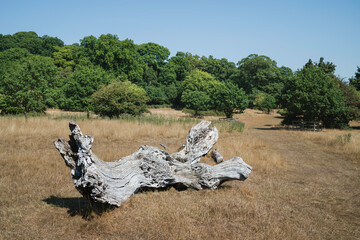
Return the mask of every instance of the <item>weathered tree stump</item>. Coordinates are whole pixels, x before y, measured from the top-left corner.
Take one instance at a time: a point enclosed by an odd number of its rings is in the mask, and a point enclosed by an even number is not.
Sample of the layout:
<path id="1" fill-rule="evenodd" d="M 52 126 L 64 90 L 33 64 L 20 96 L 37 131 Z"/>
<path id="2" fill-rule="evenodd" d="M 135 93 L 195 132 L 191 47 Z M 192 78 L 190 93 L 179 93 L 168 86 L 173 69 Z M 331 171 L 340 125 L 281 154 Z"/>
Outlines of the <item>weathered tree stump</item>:
<path id="1" fill-rule="evenodd" d="M 181 151 L 171 154 L 152 146 L 143 145 L 134 153 L 121 159 L 111 162 L 105 162 L 99 159 L 91 150 L 92 144 L 94 140 L 92 136 L 84 136 L 75 122 L 70 122 L 69 125 L 71 131 L 70 140 L 66 142 L 62 137 L 53 143 L 58 150 L 65 161 L 66 165 L 71 169 L 71 175 L 77 190 L 86 197 L 93 201 L 118 206 L 133 194 L 143 189 L 160 189 L 173 186 L 174 188 L 214 189 L 224 182 L 231 180 L 245 180 L 250 174 L 252 167 L 247 164 L 239 157 L 234 157 L 229 160 L 225 161 L 213 166 L 199 163 L 200 158 L 208 153 L 217 141 L 218 137 L 218 130 L 214 127 L 209 127 L 211 122 L 202 121 L 190 130 L 187 137 L 185 146 Z"/>

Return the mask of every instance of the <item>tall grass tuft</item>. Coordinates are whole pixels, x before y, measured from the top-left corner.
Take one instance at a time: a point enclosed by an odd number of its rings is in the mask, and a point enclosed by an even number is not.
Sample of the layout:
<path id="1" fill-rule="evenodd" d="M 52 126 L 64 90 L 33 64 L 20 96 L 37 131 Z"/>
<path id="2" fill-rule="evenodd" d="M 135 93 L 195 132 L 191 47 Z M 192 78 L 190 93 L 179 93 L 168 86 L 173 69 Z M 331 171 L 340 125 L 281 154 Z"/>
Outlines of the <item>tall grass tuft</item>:
<path id="1" fill-rule="evenodd" d="M 336 136 L 336 142 L 342 145 L 344 145 L 350 143 L 351 139 L 351 135 L 352 137 L 351 133 L 346 133 L 348 134 L 339 135 L 341 136 Z"/>
<path id="2" fill-rule="evenodd" d="M 218 121 L 213 121 L 212 124 L 216 126 L 220 132 L 230 132 L 230 133 L 235 131 L 236 132 L 243 132 L 245 125 L 245 123 L 238 121 L 232 121 L 216 120 Z"/>

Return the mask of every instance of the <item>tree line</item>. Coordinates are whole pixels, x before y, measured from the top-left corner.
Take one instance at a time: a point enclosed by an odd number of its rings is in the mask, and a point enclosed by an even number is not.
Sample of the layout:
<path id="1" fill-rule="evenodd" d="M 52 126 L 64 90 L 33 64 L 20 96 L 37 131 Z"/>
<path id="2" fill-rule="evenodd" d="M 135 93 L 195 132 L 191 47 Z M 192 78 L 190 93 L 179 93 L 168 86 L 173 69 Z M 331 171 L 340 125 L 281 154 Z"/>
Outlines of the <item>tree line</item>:
<path id="1" fill-rule="evenodd" d="M 321 58 L 318 63 L 310 60 L 300 69 L 294 72 L 288 67 L 280 66 L 268 56 L 252 54 L 235 63 L 224 59 L 194 55 L 188 52 L 177 52 L 175 56 L 170 57 L 170 51 L 165 47 L 155 43 L 136 44 L 130 39 L 120 40 L 116 35 L 104 34 L 99 37 L 86 36 L 78 43 L 67 45 L 57 37 L 39 36 L 34 32 L 19 32 L 12 35 L 0 35 L 0 108 L 2 114 L 13 114 L 35 112 L 44 112 L 48 107 L 74 111 L 86 111 L 93 110 L 101 115 L 113 117 L 123 113 L 140 114 L 146 110 L 146 105 L 160 105 L 191 109 L 197 114 L 202 111 L 214 109 L 223 112 L 228 117 L 232 117 L 235 112 L 241 112 L 248 107 L 269 111 L 280 107 L 287 123 L 300 118 L 304 120 L 321 121 L 328 127 L 345 127 L 350 120 L 359 118 L 360 95 L 360 70 L 358 66 L 354 76 L 348 82 L 335 75 L 336 65 Z"/>

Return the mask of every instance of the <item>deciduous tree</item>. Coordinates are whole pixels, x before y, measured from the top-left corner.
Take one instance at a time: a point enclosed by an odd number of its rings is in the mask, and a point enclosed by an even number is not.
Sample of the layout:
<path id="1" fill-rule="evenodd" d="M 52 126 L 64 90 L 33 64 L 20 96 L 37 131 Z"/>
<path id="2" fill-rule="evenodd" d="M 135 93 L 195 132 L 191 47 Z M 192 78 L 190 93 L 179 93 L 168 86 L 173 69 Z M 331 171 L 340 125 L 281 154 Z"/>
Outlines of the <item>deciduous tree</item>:
<path id="1" fill-rule="evenodd" d="M 63 93 L 64 91 L 64 100 L 60 108 L 67 110 L 80 111 L 84 111 L 88 110 L 89 104 L 89 97 L 100 88 L 101 85 L 106 85 L 110 83 L 114 76 L 108 73 L 99 66 L 93 66 L 89 65 L 87 66 L 79 65 L 75 70 L 69 77 L 64 80 Z"/>
<path id="2" fill-rule="evenodd" d="M 7 62 L 6 64 L 2 64 L 0 68 L 0 79 L 1 109 L 3 114 L 11 114 L 35 112 L 44 112 L 47 107 L 47 103 L 52 102 L 48 94 L 51 88 L 53 88 L 57 79 L 57 68 L 54 64 L 51 58 L 34 55 L 30 55 L 13 62 Z"/>
<path id="3" fill-rule="evenodd" d="M 332 78 L 321 68 L 312 66 L 305 66 L 304 68 L 296 72 L 296 76 L 285 84 L 284 93 L 284 105 L 286 108 L 285 123 L 289 123 L 293 120 L 300 118 L 307 121 L 322 121 L 325 127 L 336 128 L 340 128 L 346 126 L 350 120 L 349 111 L 345 104 L 345 100 L 340 90 Z"/>
<path id="4" fill-rule="evenodd" d="M 355 76 L 349 79 L 349 83 L 350 85 L 355 87 L 357 91 L 360 91 L 360 67 L 357 67 L 357 71 L 355 72 Z"/>
<path id="5" fill-rule="evenodd" d="M 216 92 L 214 97 L 215 101 L 215 105 L 217 109 L 224 112 L 227 118 L 232 118 L 233 114 L 237 111 L 242 112 L 247 108 L 248 104 L 248 99 L 245 94 L 245 92 L 241 89 L 239 89 L 236 85 L 229 81 L 228 81 L 221 83 L 221 85 Z"/>

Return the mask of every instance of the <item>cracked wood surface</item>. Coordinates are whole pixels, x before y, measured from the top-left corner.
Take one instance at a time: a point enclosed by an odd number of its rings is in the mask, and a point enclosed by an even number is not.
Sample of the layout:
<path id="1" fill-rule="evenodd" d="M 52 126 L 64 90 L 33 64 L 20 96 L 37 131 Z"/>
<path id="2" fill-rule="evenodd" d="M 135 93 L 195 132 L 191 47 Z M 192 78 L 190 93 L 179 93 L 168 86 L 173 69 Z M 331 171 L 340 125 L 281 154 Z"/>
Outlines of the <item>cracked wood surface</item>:
<path id="1" fill-rule="evenodd" d="M 202 121 L 191 129 L 188 134 L 183 149 L 178 152 L 170 154 L 165 151 L 152 146 L 142 145 L 137 151 L 130 155 L 112 162 L 105 162 L 99 159 L 91 150 L 92 144 L 95 139 L 91 136 L 84 136 L 81 131 L 79 126 L 74 122 L 69 123 L 71 133 L 69 142 L 61 138 L 54 142 L 54 143 L 64 160 L 66 165 L 71 169 L 71 175 L 76 188 L 80 193 L 94 201 L 108 204 L 118 206 L 133 194 L 143 189 L 161 189 L 173 186 L 178 189 L 193 188 L 198 190 L 203 189 L 214 189 L 224 182 L 232 180 L 246 180 L 253 168 L 247 164 L 239 157 L 234 157 L 229 160 L 222 162 L 222 155 L 217 151 L 213 152 L 215 161 L 220 163 L 216 165 L 212 166 L 202 163 L 198 163 L 201 157 L 206 155 L 212 148 L 218 140 L 218 132 L 216 127 L 208 127 L 212 123 L 207 121 Z"/>

